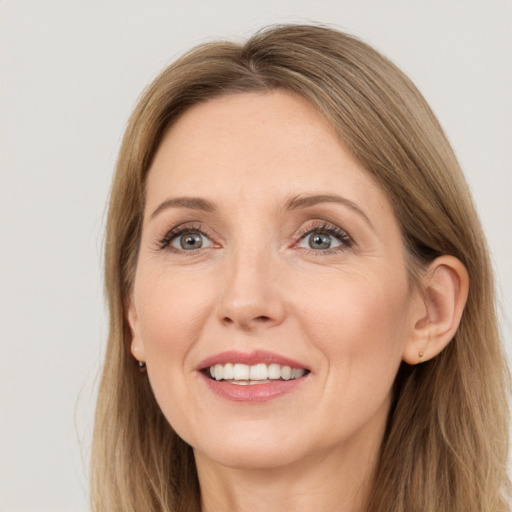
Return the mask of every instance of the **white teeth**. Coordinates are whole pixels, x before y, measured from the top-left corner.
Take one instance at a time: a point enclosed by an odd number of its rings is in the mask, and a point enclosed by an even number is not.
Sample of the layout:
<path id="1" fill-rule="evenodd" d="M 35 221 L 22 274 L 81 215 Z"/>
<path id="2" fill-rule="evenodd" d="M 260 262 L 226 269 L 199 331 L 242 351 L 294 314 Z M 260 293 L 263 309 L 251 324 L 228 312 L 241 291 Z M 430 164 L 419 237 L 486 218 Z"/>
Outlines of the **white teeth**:
<path id="1" fill-rule="evenodd" d="M 281 378 L 281 366 L 278 364 L 269 364 L 267 370 L 269 379 L 277 379 Z"/>
<path id="2" fill-rule="evenodd" d="M 226 380 L 230 379 L 234 379 L 234 368 L 233 364 L 229 363 L 225 365 L 224 364 L 223 373 L 223 379 L 227 379 Z"/>
<path id="3" fill-rule="evenodd" d="M 219 364 L 218 364 L 216 365 L 215 366 L 215 372 L 214 370 L 215 375 L 214 375 L 216 380 L 222 380 L 223 378 L 223 366 Z"/>
<path id="4" fill-rule="evenodd" d="M 281 376 L 283 380 L 289 380 L 291 377 L 292 368 L 288 366 L 283 366 L 281 369 Z"/>
<path id="5" fill-rule="evenodd" d="M 217 364 L 209 368 L 210 376 L 216 380 L 230 380 L 234 383 L 243 385 L 248 384 L 263 383 L 267 383 L 273 380 L 293 380 L 301 377 L 306 373 L 306 369 L 294 368 L 287 366 L 283 366 L 274 363 L 268 365 L 261 363 L 251 366 L 239 363 L 228 363 L 224 365 Z"/>
<path id="6" fill-rule="evenodd" d="M 236 363 L 238 364 L 234 364 L 234 371 L 233 378 L 236 380 L 249 380 L 249 366 L 244 364 L 242 364 Z"/>
<path id="7" fill-rule="evenodd" d="M 258 364 L 256 365 L 250 366 L 249 371 L 249 376 L 250 380 L 266 380 L 267 378 L 267 368 L 266 364 Z"/>
<path id="8" fill-rule="evenodd" d="M 301 378 L 300 377 L 305 374 L 304 370 L 300 369 L 295 369 L 295 368 L 291 370 L 291 379 Z"/>

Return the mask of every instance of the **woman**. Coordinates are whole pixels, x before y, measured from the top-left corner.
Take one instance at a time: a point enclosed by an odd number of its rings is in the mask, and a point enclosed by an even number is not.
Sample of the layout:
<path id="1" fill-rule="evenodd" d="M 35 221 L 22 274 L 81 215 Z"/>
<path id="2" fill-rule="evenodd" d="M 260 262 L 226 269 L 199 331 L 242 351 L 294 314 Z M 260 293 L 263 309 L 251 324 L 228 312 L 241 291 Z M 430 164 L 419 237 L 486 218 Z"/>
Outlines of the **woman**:
<path id="1" fill-rule="evenodd" d="M 112 189 L 106 243 L 106 285 L 110 311 L 110 334 L 97 408 L 93 460 L 93 509 L 99 511 L 317 510 L 322 511 L 506 511 L 509 486 L 507 475 L 507 370 L 497 330 L 491 269 L 483 235 L 466 185 L 452 151 L 434 115 L 416 88 L 395 66 L 364 43 L 334 30 L 313 26 L 283 26 L 261 31 L 243 45 L 227 42 L 211 43 L 195 48 L 164 71 L 143 94 L 126 130 Z"/>

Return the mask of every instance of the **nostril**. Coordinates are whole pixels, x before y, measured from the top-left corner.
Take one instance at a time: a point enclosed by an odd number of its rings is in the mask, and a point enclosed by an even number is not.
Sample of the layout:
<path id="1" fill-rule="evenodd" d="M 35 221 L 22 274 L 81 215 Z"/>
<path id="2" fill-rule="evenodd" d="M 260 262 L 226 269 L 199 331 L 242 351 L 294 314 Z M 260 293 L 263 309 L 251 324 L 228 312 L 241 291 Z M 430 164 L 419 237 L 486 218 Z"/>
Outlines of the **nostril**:
<path id="1" fill-rule="evenodd" d="M 224 317 L 222 321 L 225 325 L 229 325 L 237 323 L 241 326 L 249 327 L 252 323 L 254 327 L 257 324 L 262 324 L 270 322 L 272 320 L 269 316 L 261 315 L 260 316 L 254 317 L 248 321 L 242 319 L 238 322 L 232 318 L 228 316 Z"/>

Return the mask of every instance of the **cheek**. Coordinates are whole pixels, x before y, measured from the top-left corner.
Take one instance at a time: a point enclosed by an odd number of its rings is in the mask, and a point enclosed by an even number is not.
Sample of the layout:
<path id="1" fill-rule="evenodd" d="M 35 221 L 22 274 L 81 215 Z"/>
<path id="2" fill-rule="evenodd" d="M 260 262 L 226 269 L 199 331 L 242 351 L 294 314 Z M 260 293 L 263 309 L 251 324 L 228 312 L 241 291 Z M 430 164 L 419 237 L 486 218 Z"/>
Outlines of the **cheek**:
<path id="1" fill-rule="evenodd" d="M 373 282 L 362 279 L 345 279 L 334 287 L 334 280 L 330 281 L 329 291 L 303 305 L 301 329 L 314 346 L 327 371 L 320 376 L 323 392 L 318 404 L 323 412 L 321 428 L 330 433 L 324 441 L 328 443 L 331 435 L 335 441 L 338 436 L 360 431 L 366 425 L 371 423 L 371 418 L 379 417 L 384 423 L 389 410 L 392 386 L 402 359 L 403 345 L 407 338 L 406 319 L 407 307 L 407 285 L 388 282 Z"/>
<path id="2" fill-rule="evenodd" d="M 182 436 L 191 431 L 189 414 L 189 410 L 192 405 L 188 378 L 194 372 L 189 355 L 194 352 L 197 361 L 197 347 L 207 319 L 211 313 L 211 287 L 206 287 L 204 279 L 196 281 L 189 276 L 185 277 L 176 272 L 161 272 L 141 276 L 137 293 L 138 305 L 137 309 L 141 336 L 144 346 L 148 375 L 155 397 L 168 421 Z"/>
<path id="3" fill-rule="evenodd" d="M 144 341 L 145 351 L 148 358 L 153 357 L 157 359 L 166 352 L 177 353 L 184 352 L 197 338 L 204 322 L 204 318 L 208 313 L 211 301 L 208 295 L 208 287 L 204 287 L 204 278 L 201 286 L 200 281 L 176 272 L 172 273 L 164 272 L 151 276 L 143 276 L 140 281 L 138 306 L 137 310 L 141 328 L 140 332 Z"/>
<path id="4" fill-rule="evenodd" d="M 316 282 L 319 293 L 309 294 L 308 300 L 301 305 L 301 329 L 307 333 L 307 338 L 315 341 L 317 347 L 327 359 L 333 374 L 346 378 L 346 386 L 357 386 L 382 379 L 382 385 L 392 383 L 402 357 L 403 348 L 408 336 L 407 324 L 409 295 L 406 279 L 402 276 L 390 276 L 386 278 L 375 273 L 373 277 L 357 275 L 326 279 L 323 288 L 321 280 Z"/>
<path id="5" fill-rule="evenodd" d="M 141 276 L 138 292 L 138 314 L 141 338 L 143 343 L 149 378 L 156 398 L 164 412 L 175 410 L 182 394 L 186 393 L 185 377 L 193 372 L 193 367 L 189 357 L 190 353 L 195 350 L 204 328 L 205 322 L 211 311 L 211 291 L 203 284 L 178 273 L 161 272 L 146 276 Z"/>

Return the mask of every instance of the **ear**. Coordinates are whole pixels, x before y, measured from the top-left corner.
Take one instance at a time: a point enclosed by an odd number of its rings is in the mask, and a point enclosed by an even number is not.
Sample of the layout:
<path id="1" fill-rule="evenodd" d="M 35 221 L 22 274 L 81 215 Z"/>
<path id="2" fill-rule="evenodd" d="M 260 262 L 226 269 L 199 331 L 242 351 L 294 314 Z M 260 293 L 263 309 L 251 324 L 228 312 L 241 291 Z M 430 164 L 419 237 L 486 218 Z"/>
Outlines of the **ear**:
<path id="1" fill-rule="evenodd" d="M 413 318 L 413 332 L 404 349 L 403 360 L 407 363 L 413 365 L 432 359 L 440 353 L 452 339 L 459 325 L 467 298 L 469 289 L 469 277 L 466 269 L 462 262 L 453 256 L 443 255 L 432 262 L 421 279 L 419 297 L 422 302 L 422 307 L 417 309 L 416 318 Z"/>
<path id="2" fill-rule="evenodd" d="M 131 347 L 131 352 L 135 359 L 139 361 L 145 361 L 145 353 L 144 346 L 140 332 L 138 317 L 133 297 L 131 294 L 128 304 L 126 313 L 128 322 L 131 332 L 132 336 Z"/>

